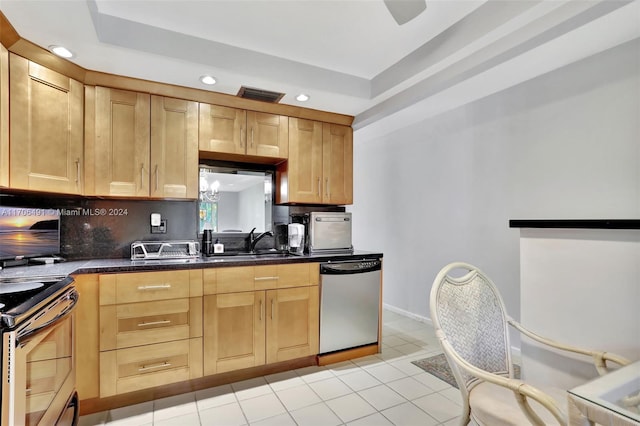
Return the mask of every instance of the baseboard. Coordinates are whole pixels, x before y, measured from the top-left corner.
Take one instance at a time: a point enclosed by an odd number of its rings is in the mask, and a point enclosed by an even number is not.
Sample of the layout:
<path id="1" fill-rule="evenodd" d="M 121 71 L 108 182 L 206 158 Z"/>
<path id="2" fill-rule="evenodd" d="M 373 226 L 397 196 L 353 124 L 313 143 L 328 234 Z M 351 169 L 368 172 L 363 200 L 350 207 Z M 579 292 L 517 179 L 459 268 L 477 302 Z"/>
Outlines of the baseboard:
<path id="1" fill-rule="evenodd" d="M 425 323 L 429 325 L 433 325 L 433 324 L 430 318 L 413 313 L 399 308 L 385 303 L 383 303 L 383 309 L 388 310 L 397 314 Z"/>
<path id="2" fill-rule="evenodd" d="M 410 318 L 427 324 L 433 326 L 432 318 L 422 316 L 402 309 L 385 303 L 383 303 L 383 309 Z M 512 356 L 514 361 L 518 361 L 517 363 L 521 365 L 521 347 L 511 346 Z"/>

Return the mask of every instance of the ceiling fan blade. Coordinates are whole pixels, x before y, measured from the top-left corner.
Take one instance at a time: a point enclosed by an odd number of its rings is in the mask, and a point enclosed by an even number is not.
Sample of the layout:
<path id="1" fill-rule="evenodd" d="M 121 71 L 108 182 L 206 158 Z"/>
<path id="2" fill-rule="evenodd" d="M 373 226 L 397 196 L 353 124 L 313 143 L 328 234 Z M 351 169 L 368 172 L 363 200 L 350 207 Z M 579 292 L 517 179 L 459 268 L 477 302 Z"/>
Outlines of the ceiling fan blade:
<path id="1" fill-rule="evenodd" d="M 385 5 L 397 23 L 401 25 L 415 18 L 426 9 L 426 0 L 384 0 Z"/>

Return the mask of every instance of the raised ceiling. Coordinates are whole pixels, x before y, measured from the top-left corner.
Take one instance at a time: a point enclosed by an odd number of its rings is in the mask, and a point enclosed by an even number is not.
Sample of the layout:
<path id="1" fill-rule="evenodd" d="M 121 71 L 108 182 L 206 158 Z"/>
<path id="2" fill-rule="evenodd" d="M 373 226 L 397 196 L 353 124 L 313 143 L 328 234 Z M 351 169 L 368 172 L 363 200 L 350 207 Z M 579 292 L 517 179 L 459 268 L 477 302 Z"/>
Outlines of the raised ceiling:
<path id="1" fill-rule="evenodd" d="M 416 18 L 401 26 L 396 24 L 381 0 L 140 0 L 0 0 L 0 8 L 22 37 L 45 48 L 50 45 L 64 45 L 76 54 L 72 61 L 88 69 L 236 95 L 241 85 L 287 93 L 280 102 L 355 116 L 354 128 L 381 133 L 489 94 L 625 42 L 640 37 L 640 0 L 538 0 L 427 0 L 427 9 Z M 198 79 L 203 74 L 213 74 L 219 82 L 213 87 L 204 86 Z M 303 92 L 312 97 L 305 105 L 296 101 L 294 96 Z"/>

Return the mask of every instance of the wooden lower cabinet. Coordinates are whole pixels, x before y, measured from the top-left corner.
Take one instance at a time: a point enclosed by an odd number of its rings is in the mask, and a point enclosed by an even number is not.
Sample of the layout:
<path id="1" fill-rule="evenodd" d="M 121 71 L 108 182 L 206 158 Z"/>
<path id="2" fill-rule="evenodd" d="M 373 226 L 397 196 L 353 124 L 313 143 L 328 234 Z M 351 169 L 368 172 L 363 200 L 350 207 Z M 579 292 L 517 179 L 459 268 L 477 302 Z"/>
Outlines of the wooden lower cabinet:
<path id="1" fill-rule="evenodd" d="M 106 397 L 198 378 L 202 376 L 202 338 L 194 338 L 102 352 L 100 354 L 100 397 Z"/>
<path id="2" fill-rule="evenodd" d="M 265 364 L 265 291 L 210 295 L 204 296 L 203 342 L 204 362 L 204 374 L 209 375 Z"/>
<path id="3" fill-rule="evenodd" d="M 139 401 L 170 385 L 182 386 L 182 382 L 197 380 L 188 386 L 218 379 L 215 375 L 237 371 L 238 377 L 252 373 L 238 371 L 255 367 L 272 368 L 269 364 L 283 363 L 274 368 L 286 368 L 285 360 L 297 365 L 306 363 L 317 354 L 319 346 L 319 265 L 301 263 L 168 271 L 78 275 L 74 277 L 80 297 L 76 310 L 76 355 L 77 389 L 85 414 L 110 407 L 111 401 L 123 401 L 130 393 Z"/>
<path id="4" fill-rule="evenodd" d="M 202 377 L 202 270 L 177 270 L 172 271 L 107 274 L 99 275 L 99 397 L 102 398 Z"/>
<path id="5" fill-rule="evenodd" d="M 180 340 L 201 336 L 202 298 L 183 298 L 178 299 L 105 306 L 100 306 L 100 350 L 103 351 L 145 345 L 160 342 Z"/>
<path id="6" fill-rule="evenodd" d="M 76 289 L 80 295 L 75 310 L 75 324 L 76 328 L 75 343 L 76 387 L 80 401 L 99 397 L 100 391 L 99 387 L 100 381 L 99 347 L 100 343 L 99 304 L 99 275 L 95 274 L 74 275 Z"/>
<path id="7" fill-rule="evenodd" d="M 317 264 L 281 264 L 243 267 L 219 268 L 204 270 L 203 279 L 204 297 L 203 320 L 204 374 L 208 375 L 295 359 L 317 354 L 319 346 L 319 270 Z"/>
<path id="8" fill-rule="evenodd" d="M 209 295 L 204 297 L 203 343 L 204 347 L 204 374 L 208 375 L 294 359 L 317 354 L 319 343 L 319 292 L 317 286 Z"/>
<path id="9" fill-rule="evenodd" d="M 317 354 L 319 349 L 319 286 L 314 286 L 271 290 L 266 292 L 267 309 L 266 338 L 267 345 L 266 354 L 266 360 L 268 364 Z"/>

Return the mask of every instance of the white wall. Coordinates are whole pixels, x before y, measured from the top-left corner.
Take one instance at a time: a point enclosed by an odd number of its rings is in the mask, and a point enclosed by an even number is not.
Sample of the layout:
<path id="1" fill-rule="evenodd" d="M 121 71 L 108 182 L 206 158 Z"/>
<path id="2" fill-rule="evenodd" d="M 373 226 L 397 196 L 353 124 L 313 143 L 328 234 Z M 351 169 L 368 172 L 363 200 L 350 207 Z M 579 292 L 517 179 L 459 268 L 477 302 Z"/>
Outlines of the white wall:
<path id="1" fill-rule="evenodd" d="M 264 183 L 260 182 L 259 184 L 251 186 L 238 193 L 238 221 L 243 232 L 248 232 L 255 227 L 258 233 L 265 231 L 265 222 Z"/>
<path id="2" fill-rule="evenodd" d="M 239 197 L 237 192 L 221 191 L 220 194 L 220 201 L 218 204 L 218 232 L 222 232 L 226 230 L 235 230 L 242 229 L 242 224 L 239 220 L 239 216 L 237 212 L 239 211 Z"/>
<path id="3" fill-rule="evenodd" d="M 581 347 L 610 352 L 623 356 L 630 360 L 640 360 L 640 312 L 637 307 L 640 296 L 640 230 L 584 229 L 522 229 L 520 238 L 521 266 L 521 314 L 522 322 L 540 334 L 555 340 Z M 590 359 L 565 352 L 553 351 L 528 339 L 521 344 L 523 374 L 526 379 L 563 389 L 569 389 L 597 376 Z"/>
<path id="4" fill-rule="evenodd" d="M 419 316 L 428 317 L 428 296 L 434 276 L 448 262 L 459 260 L 474 263 L 491 276 L 501 291 L 510 314 L 516 318 L 520 316 L 519 230 L 507 227 L 510 218 L 640 218 L 640 41 L 636 40 L 488 97 L 379 138 L 364 140 L 354 133 L 354 204 L 349 209 L 354 215 L 354 248 L 364 250 L 381 250 L 384 254 L 384 303 Z"/>

